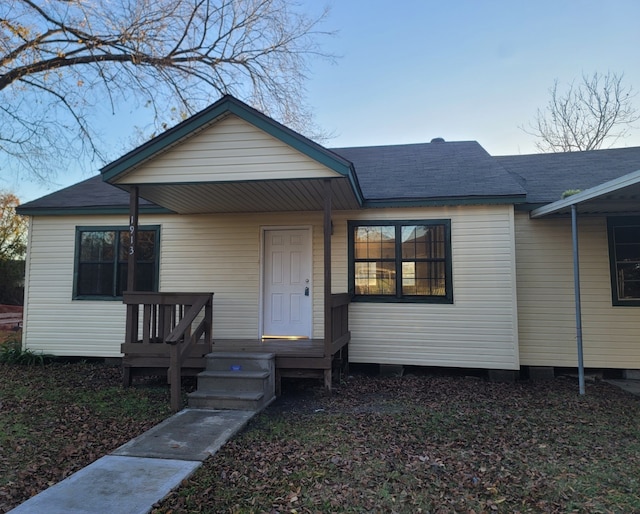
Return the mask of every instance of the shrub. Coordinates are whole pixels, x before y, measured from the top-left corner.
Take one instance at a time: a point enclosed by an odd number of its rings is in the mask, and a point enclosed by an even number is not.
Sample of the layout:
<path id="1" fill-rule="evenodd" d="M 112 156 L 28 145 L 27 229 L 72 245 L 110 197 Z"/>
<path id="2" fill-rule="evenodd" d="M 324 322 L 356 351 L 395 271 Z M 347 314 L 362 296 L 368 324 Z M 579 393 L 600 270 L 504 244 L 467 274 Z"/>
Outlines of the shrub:
<path id="1" fill-rule="evenodd" d="M 46 359 L 51 358 L 48 355 L 34 352 L 28 349 L 22 349 L 22 345 L 20 339 L 14 336 L 7 339 L 0 347 L 0 363 L 30 365 L 44 365 Z"/>

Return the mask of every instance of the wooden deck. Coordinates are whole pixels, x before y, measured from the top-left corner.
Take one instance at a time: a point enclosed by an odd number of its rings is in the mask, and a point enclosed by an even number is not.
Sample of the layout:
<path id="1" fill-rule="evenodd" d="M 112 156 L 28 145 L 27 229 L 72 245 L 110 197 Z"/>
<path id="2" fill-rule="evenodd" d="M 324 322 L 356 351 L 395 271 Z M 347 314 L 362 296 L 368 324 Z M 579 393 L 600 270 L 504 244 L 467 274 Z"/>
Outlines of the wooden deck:
<path id="1" fill-rule="evenodd" d="M 281 377 L 324 377 L 325 387 L 330 390 L 333 373 L 342 373 L 348 364 L 348 345 L 350 338 L 348 327 L 348 308 L 351 298 L 346 294 L 331 295 L 330 321 L 328 325 L 330 337 L 321 339 L 212 339 L 211 304 L 212 293 L 125 293 L 124 302 L 127 306 L 127 326 L 125 343 L 121 345 L 124 372 L 123 383 L 130 386 L 133 376 L 166 373 L 172 369 L 175 376 L 171 383 L 179 383 L 180 375 L 193 375 L 205 368 L 205 355 L 218 352 L 261 352 L 276 354 L 276 383 L 280 384 Z M 204 318 L 196 322 L 203 313 Z M 177 353 L 172 358 L 171 352 Z"/>
<path id="2" fill-rule="evenodd" d="M 296 359 L 320 359 L 324 357 L 324 339 L 318 339 L 220 339 L 214 339 L 212 353 L 221 352 L 260 352 L 275 353 L 276 357 L 276 366 L 280 361 L 283 367 L 287 367 L 287 363 Z"/>
<path id="3" fill-rule="evenodd" d="M 340 378 L 347 370 L 348 362 L 348 340 L 341 346 L 329 355 L 325 355 L 325 341 L 321 339 L 302 339 L 298 340 L 280 339 L 242 339 L 232 340 L 227 339 L 223 340 L 214 340 L 212 351 L 213 356 L 217 352 L 264 352 L 276 354 L 275 366 L 276 370 L 276 394 L 280 396 L 281 390 L 282 378 L 313 378 L 322 379 L 327 390 L 331 390 L 331 382 L 334 377 Z"/>

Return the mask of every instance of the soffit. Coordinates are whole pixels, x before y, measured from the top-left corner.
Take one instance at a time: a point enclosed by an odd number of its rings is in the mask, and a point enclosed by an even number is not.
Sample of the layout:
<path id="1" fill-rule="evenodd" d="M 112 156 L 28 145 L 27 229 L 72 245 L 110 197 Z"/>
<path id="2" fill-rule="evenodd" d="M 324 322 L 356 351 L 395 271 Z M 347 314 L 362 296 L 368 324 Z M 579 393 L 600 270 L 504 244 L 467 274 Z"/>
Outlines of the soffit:
<path id="1" fill-rule="evenodd" d="M 309 179 L 305 180 L 285 180 L 238 182 L 183 184 L 139 184 L 139 196 L 158 205 L 182 214 L 220 213 L 299 211 L 315 211 L 322 210 L 324 206 L 324 179 Z M 331 179 L 332 208 L 336 210 L 359 209 L 359 204 L 347 177 Z"/>

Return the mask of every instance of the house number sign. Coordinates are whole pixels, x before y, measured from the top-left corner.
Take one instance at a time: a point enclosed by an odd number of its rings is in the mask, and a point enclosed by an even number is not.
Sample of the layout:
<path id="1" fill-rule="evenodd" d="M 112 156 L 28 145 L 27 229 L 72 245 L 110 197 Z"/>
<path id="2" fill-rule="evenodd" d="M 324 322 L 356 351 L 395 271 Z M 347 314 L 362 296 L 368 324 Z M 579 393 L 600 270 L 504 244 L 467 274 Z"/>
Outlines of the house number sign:
<path id="1" fill-rule="evenodd" d="M 134 222 L 135 221 L 133 216 L 131 216 L 130 219 L 130 224 L 129 228 L 130 236 L 129 255 L 134 255 L 135 251 L 135 236 L 136 228 Z"/>

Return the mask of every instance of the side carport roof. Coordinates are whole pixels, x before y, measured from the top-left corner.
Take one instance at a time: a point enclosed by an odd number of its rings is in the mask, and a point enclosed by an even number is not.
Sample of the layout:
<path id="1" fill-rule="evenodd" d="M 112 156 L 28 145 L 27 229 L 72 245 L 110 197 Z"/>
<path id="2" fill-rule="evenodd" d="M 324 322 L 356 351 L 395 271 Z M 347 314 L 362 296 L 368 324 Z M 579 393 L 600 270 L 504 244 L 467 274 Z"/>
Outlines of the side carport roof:
<path id="1" fill-rule="evenodd" d="M 530 212 L 531 218 L 539 218 L 547 216 L 565 216 L 571 214 L 572 206 L 576 206 L 578 212 L 582 215 L 609 215 L 638 214 L 640 210 L 640 170 L 638 170 L 567 197 L 537 208 Z"/>
<path id="2" fill-rule="evenodd" d="M 585 191 L 634 172 L 640 169 L 640 147 L 623 148 L 560 153 L 499 156 L 493 157 L 508 171 L 520 177 L 527 192 L 526 202 L 533 208 L 560 200 L 564 191 L 577 190 Z"/>

